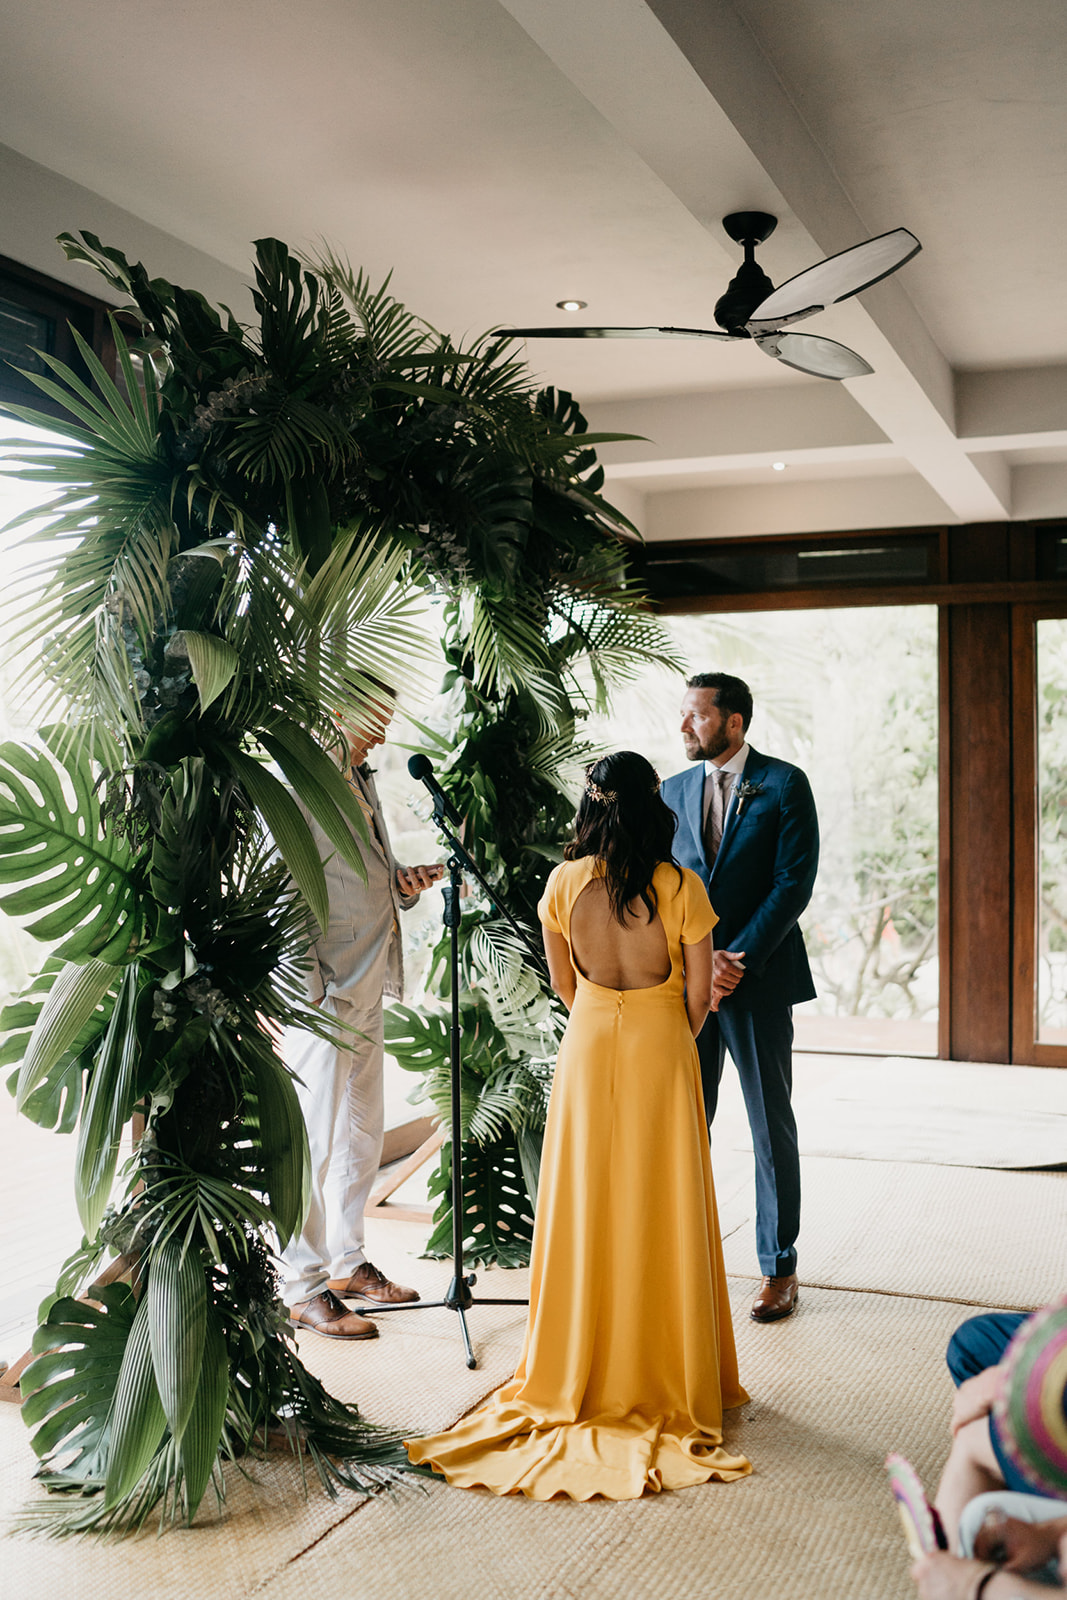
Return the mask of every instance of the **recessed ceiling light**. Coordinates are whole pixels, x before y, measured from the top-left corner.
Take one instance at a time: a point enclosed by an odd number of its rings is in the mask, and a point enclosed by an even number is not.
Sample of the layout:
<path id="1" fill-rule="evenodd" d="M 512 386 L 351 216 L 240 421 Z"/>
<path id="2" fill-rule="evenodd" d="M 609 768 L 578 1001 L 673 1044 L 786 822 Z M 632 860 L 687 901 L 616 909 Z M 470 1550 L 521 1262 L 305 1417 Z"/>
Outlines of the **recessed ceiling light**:
<path id="1" fill-rule="evenodd" d="M 587 308 L 587 302 L 576 299 L 568 299 L 556 303 L 558 308 L 565 311 L 574 312 Z"/>
<path id="2" fill-rule="evenodd" d="M 786 470 L 786 463 L 782 461 L 777 461 L 772 463 L 772 470 L 779 472 Z"/>

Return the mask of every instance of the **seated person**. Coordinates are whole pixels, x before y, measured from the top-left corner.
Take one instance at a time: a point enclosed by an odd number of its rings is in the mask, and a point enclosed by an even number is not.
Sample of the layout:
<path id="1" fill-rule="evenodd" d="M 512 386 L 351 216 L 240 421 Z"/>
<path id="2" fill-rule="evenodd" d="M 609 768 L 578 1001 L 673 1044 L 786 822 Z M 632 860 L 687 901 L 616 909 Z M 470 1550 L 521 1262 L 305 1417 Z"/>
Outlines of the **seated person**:
<path id="1" fill-rule="evenodd" d="M 982 1496 L 984 1521 L 975 1539 L 974 1557 L 957 1556 L 941 1551 L 921 1557 L 910 1569 L 921 1600 L 1047 1600 L 1056 1593 L 1067 1593 L 1067 1587 L 1054 1576 L 1057 1562 L 1060 1573 L 1067 1571 L 1067 1501 L 1051 1502 L 1036 1496 L 1025 1497 L 1033 1507 L 1053 1506 L 1061 1515 L 1043 1522 L 1028 1523 L 1001 1512 L 1002 1520 L 994 1523 L 988 1516 L 988 1501 L 997 1501 L 1000 1496 Z"/>
<path id="2" fill-rule="evenodd" d="M 945 1358 L 957 1389 L 951 1419 L 953 1442 L 935 1500 L 951 1549 L 958 1543 L 962 1513 L 970 1500 L 991 1491 L 1007 1489 L 1021 1495 L 1039 1494 L 1004 1450 L 998 1425 L 991 1413 L 1001 1393 L 1006 1373 L 1004 1357 L 1013 1338 L 1024 1325 L 1033 1324 L 1033 1316 L 1022 1313 L 988 1313 L 968 1319 L 952 1335 Z"/>
<path id="3" fill-rule="evenodd" d="M 951 1544 L 960 1554 L 942 1552 L 922 1557 L 911 1569 L 922 1600 L 1024 1600 L 1067 1589 L 1067 1417 L 1067 1303 L 1067 1297 L 1030 1317 L 998 1314 L 970 1319 L 953 1337 L 948 1356 L 950 1369 L 959 1386 L 952 1417 L 953 1441 L 935 1502 Z"/>

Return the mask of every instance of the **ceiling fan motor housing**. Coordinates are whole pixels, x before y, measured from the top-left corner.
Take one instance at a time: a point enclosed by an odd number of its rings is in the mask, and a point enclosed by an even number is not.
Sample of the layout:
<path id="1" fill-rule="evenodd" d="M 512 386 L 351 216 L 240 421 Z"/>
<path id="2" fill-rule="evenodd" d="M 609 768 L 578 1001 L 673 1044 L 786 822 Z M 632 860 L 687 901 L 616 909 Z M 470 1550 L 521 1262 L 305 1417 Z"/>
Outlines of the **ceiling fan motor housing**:
<path id="1" fill-rule="evenodd" d="M 757 306 L 773 292 L 774 284 L 754 259 L 746 259 L 715 306 L 714 315 L 717 324 L 732 334 L 750 336 L 744 326 Z M 752 248 L 746 244 L 746 255 Z"/>
<path id="2" fill-rule="evenodd" d="M 774 291 L 774 284 L 754 259 L 755 246 L 765 241 L 777 227 L 777 220 L 772 214 L 755 211 L 744 211 L 729 214 L 721 220 L 727 236 L 745 248 L 744 262 L 715 306 L 714 315 L 718 325 L 736 336 L 750 337 L 745 325 L 755 308 Z"/>

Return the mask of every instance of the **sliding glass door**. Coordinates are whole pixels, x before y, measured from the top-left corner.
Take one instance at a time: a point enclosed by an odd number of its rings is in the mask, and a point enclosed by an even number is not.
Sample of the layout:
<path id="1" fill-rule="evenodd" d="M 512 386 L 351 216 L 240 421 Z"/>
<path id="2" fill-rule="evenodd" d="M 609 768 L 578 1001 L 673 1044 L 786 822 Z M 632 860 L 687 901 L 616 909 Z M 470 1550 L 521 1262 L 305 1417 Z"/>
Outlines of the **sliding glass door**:
<path id="1" fill-rule="evenodd" d="M 1014 928 L 1015 966 L 1013 1048 L 1014 1061 L 1067 1067 L 1067 617 L 1032 607 L 1017 607 L 1013 641 L 1013 691 L 1016 752 Z"/>
<path id="2" fill-rule="evenodd" d="M 797 1049 L 831 1052 L 937 1056 L 939 1003 L 938 927 L 939 810 L 938 608 L 909 605 L 672 616 L 665 619 L 688 672 L 726 670 L 744 678 L 752 686 L 756 708 L 750 737 L 757 749 L 799 764 L 811 778 L 820 820 L 822 848 L 818 881 L 802 924 L 819 998 L 794 1010 Z M 686 766 L 678 728 L 683 675 L 649 670 L 615 698 L 612 716 L 591 729 L 593 737 L 609 747 L 635 748 L 650 756 L 664 777 Z"/>

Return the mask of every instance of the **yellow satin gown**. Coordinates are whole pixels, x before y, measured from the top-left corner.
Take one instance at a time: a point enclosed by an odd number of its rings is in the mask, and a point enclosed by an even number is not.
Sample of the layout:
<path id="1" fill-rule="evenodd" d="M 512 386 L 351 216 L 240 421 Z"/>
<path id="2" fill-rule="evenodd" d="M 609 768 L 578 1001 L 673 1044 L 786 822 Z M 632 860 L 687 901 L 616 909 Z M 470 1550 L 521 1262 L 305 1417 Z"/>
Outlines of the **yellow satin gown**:
<path id="1" fill-rule="evenodd" d="M 634 1500 L 644 1493 L 740 1477 L 751 1471 L 748 1460 L 722 1448 L 722 1411 L 748 1400 L 738 1379 L 697 1057 L 686 1014 L 681 945 L 699 943 L 717 921 L 697 874 L 661 863 L 653 880 L 671 960 L 670 978 L 654 988 L 614 990 L 597 986 L 576 969 L 577 995 L 560 1049 L 547 1120 L 531 1264 L 530 1306 L 525 1342 L 515 1377 L 447 1433 L 406 1442 L 411 1461 L 429 1464 L 453 1485 L 547 1498 Z M 589 857 L 555 869 L 538 910 L 543 923 L 567 938 L 572 907 L 601 864 Z"/>

